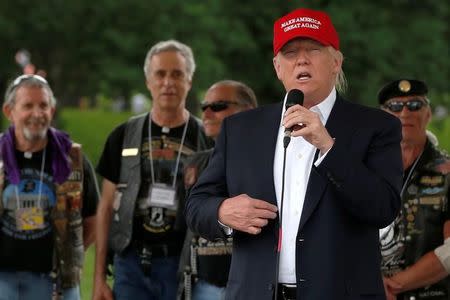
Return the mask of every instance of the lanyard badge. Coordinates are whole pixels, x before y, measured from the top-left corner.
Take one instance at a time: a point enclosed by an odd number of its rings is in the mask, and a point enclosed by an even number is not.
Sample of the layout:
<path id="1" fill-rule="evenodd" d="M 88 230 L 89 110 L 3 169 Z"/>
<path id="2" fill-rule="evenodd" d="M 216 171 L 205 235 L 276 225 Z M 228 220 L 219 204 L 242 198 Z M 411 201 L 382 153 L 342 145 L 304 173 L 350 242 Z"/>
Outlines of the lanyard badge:
<path id="1" fill-rule="evenodd" d="M 18 208 L 16 211 L 16 226 L 18 230 L 25 231 L 40 229 L 44 229 L 44 210 L 40 207 L 29 207 L 25 208 Z"/>
<path id="2" fill-rule="evenodd" d="M 151 207 L 159 207 L 171 209 L 176 210 L 178 207 L 178 202 L 176 196 L 176 185 L 178 170 L 180 164 L 181 154 L 185 139 L 188 125 L 189 121 L 186 121 L 183 132 L 180 144 L 173 174 L 174 174 L 173 181 L 171 185 L 163 183 L 159 183 L 155 182 L 154 168 L 153 164 L 152 149 L 152 142 L 151 125 L 152 121 L 150 112 L 149 117 L 149 154 L 151 177 L 151 183 L 147 200 L 146 204 Z"/>
<path id="3" fill-rule="evenodd" d="M 171 209 L 176 210 L 178 205 L 178 201 L 176 201 L 176 193 L 175 189 L 171 186 L 164 184 L 157 183 L 150 186 L 149 193 L 147 201 L 147 204 L 152 207 L 159 207 Z"/>

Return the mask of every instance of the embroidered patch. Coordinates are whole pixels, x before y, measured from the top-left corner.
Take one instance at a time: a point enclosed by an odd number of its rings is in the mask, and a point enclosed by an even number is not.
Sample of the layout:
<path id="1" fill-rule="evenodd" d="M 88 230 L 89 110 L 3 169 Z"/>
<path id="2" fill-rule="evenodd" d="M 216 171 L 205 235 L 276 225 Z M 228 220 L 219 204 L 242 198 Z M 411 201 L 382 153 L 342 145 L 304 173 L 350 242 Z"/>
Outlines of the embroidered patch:
<path id="1" fill-rule="evenodd" d="M 444 181 L 444 177 L 442 176 L 424 176 L 420 178 L 420 183 L 426 185 L 431 186 L 435 186 L 443 183 Z"/>
<path id="2" fill-rule="evenodd" d="M 442 197 L 437 196 L 435 197 L 421 197 L 419 200 L 420 204 L 423 205 L 437 205 L 441 204 L 442 200 Z"/>

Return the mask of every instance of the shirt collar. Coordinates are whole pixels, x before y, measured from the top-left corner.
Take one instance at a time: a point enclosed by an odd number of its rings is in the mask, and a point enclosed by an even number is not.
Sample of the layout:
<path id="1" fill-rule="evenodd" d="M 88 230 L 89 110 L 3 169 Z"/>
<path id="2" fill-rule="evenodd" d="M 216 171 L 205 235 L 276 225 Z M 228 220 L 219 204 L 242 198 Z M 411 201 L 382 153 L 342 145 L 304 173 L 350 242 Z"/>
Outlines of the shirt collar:
<path id="1" fill-rule="evenodd" d="M 333 87 L 333 88 L 329 95 L 322 101 L 318 104 L 310 108 L 311 111 L 318 113 L 321 120 L 324 125 L 327 121 L 335 102 L 337 97 L 337 93 L 335 87 Z M 287 95 L 288 93 L 287 92 L 284 98 L 282 113 L 282 119 L 285 112 L 285 104 L 287 99 Z"/>

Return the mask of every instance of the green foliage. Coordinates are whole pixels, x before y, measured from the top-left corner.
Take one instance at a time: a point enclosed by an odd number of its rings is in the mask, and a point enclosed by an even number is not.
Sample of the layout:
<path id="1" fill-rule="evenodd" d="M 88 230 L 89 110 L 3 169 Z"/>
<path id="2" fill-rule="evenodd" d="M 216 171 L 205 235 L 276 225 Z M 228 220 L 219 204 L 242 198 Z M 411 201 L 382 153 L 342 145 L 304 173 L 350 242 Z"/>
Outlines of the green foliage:
<path id="1" fill-rule="evenodd" d="M 439 142 L 439 148 L 443 149 L 448 153 L 450 153 L 450 117 L 445 118 L 447 119 L 440 120 L 436 120 L 432 121 L 428 127 L 429 130 L 434 134 L 435 134 Z"/>
<path id="2" fill-rule="evenodd" d="M 82 145 L 84 151 L 95 167 L 103 149 L 103 147 L 107 137 L 112 130 L 121 123 L 127 120 L 132 114 L 128 112 L 118 113 L 109 112 L 101 110 L 94 110 L 86 111 L 70 108 L 65 108 L 60 113 L 59 118 L 60 128 L 69 133 L 72 139 Z"/>
<path id="3" fill-rule="evenodd" d="M 98 93 L 114 99 L 118 97 L 129 98 L 133 92 L 148 93 L 145 86 L 142 66 L 146 52 L 156 42 L 163 39 L 176 38 L 188 44 L 193 48 L 198 66 L 187 107 L 195 111 L 201 92 L 215 81 L 227 78 L 242 80 L 254 88 L 261 103 L 279 101 L 283 91 L 275 75 L 272 65 L 272 28 L 274 20 L 298 6 L 326 10 L 331 16 L 340 35 L 342 50 L 345 56 L 344 68 L 349 82 L 348 98 L 374 106 L 377 91 L 387 81 L 403 76 L 419 78 L 426 81 L 432 91 L 439 94 L 448 93 L 449 67 L 449 1 L 424 1 L 402 0 L 359 1 L 355 0 L 344 1 L 306 0 L 300 3 L 292 1 L 201 1 L 182 2 L 174 0 L 159 1 L 149 0 L 130 0 L 126 1 L 106 0 L 90 1 L 86 0 L 72 1 L 42 0 L 38 2 L 17 0 L 0 2 L 0 42 L 0 84 L 4 84 L 20 71 L 13 60 L 17 49 L 27 48 L 30 52 L 34 63 L 47 71 L 49 80 L 62 104 L 76 104 L 81 96 L 88 96 L 93 100 Z"/>

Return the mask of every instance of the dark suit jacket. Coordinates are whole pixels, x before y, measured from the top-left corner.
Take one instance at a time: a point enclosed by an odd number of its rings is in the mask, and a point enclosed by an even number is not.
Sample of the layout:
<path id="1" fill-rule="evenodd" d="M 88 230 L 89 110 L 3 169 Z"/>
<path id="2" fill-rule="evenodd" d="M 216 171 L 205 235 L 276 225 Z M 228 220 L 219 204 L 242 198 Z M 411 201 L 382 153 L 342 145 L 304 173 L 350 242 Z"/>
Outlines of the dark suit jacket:
<path id="1" fill-rule="evenodd" d="M 380 270 L 379 229 L 391 223 L 399 212 L 400 202 L 399 195 L 402 177 L 402 165 L 400 145 L 401 137 L 400 122 L 394 117 L 378 109 L 369 108 L 348 102 L 338 96 L 325 127 L 336 142 L 318 167 L 312 166 L 296 241 L 296 260 L 297 298 L 302 300 L 385 299 Z M 192 230 L 211 240 L 223 237 L 223 233 L 218 223 L 218 208 L 224 199 L 245 193 L 254 198 L 261 199 L 276 205 L 273 171 L 274 154 L 282 107 L 281 103 L 234 115 L 225 120 L 209 165 L 199 178 L 191 193 L 186 206 L 186 214 L 188 225 Z M 272 299 L 275 285 L 277 232 L 277 220 L 269 222 L 259 235 L 251 235 L 235 231 L 231 268 L 227 288 L 226 299 L 253 299 L 257 300 Z"/>

